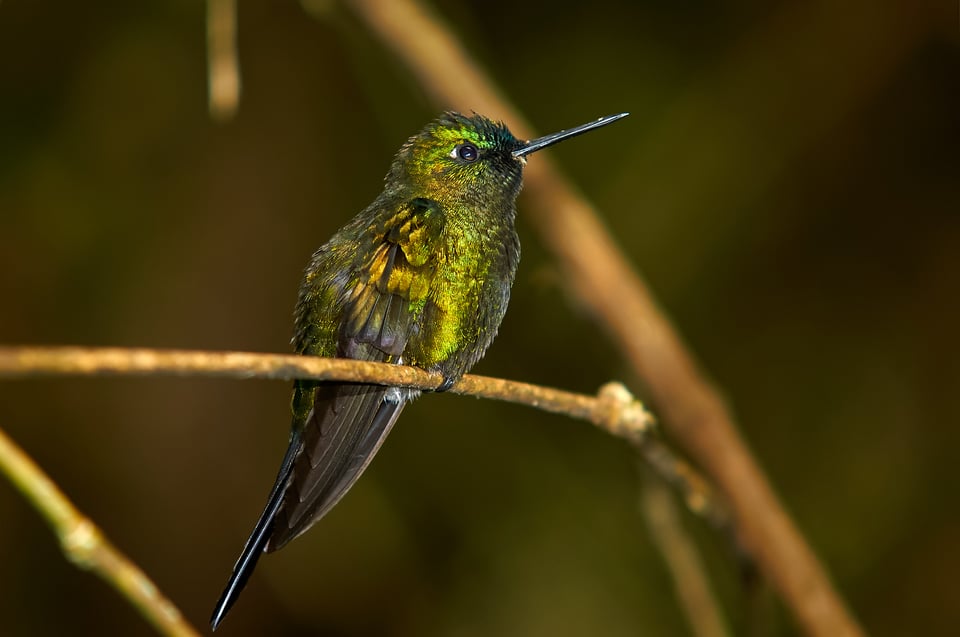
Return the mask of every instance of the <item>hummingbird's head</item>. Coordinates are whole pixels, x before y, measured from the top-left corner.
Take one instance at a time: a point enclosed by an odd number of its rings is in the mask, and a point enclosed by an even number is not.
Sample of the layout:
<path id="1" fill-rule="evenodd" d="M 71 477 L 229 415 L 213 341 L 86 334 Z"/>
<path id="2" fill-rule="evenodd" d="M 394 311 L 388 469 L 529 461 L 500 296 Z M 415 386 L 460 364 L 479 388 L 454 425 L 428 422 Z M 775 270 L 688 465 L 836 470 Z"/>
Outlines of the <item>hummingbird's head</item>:
<path id="1" fill-rule="evenodd" d="M 505 125 L 479 115 L 467 116 L 453 112 L 448 112 L 429 124 L 403 146 L 395 158 L 387 178 L 388 185 L 408 186 L 414 196 L 430 198 L 443 203 L 489 206 L 506 201 L 512 203 L 520 189 L 524 159 L 512 153 L 524 145 L 512 135 Z"/>
<path id="2" fill-rule="evenodd" d="M 520 190 L 523 167 L 529 154 L 588 131 L 604 126 L 628 115 L 624 113 L 601 118 L 579 126 L 529 141 L 519 141 L 504 125 L 476 114 L 470 117 L 454 112 L 447 112 L 409 140 L 398 153 L 387 176 L 387 187 L 404 190 L 408 196 L 434 199 L 442 204 L 465 205 L 473 209 L 502 210 L 513 211 L 513 202 Z"/>

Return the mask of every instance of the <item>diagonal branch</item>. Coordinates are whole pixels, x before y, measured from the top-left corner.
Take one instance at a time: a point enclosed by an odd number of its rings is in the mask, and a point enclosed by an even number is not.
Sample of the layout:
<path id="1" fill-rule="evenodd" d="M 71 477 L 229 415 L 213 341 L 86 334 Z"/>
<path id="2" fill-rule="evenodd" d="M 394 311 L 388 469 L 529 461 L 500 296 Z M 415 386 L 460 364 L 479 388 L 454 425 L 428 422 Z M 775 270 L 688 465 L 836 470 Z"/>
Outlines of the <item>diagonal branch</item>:
<path id="1" fill-rule="evenodd" d="M 78 510 L 40 467 L 0 429 L 0 472 L 7 474 L 13 483 L 43 516 L 53 529 L 68 560 L 80 568 L 93 571 L 125 597 L 162 634 L 174 637 L 196 637 L 200 634 L 183 618 L 179 610 L 164 596 L 147 576 L 109 541 L 95 524 Z"/>
<path id="2" fill-rule="evenodd" d="M 611 337 L 622 347 L 637 376 L 643 380 L 663 417 L 665 430 L 702 466 L 728 499 L 739 537 L 787 604 L 797 621 L 809 634 L 833 637 L 856 637 L 863 632 L 833 587 L 826 572 L 785 511 L 738 432 L 728 408 L 654 300 L 646 286 L 599 221 L 595 209 L 565 181 L 548 157 L 539 157 L 526 168 L 527 213 L 563 269 L 571 292 L 592 310 Z M 477 67 L 447 28 L 412 0 L 350 0 L 346 3 L 412 71 L 437 104 L 506 119 L 519 137 L 535 137 L 520 113 L 501 95 L 492 81 Z"/>
<path id="3" fill-rule="evenodd" d="M 705 575 L 706 570 L 696 550 L 694 540 L 683 526 L 675 502 L 665 485 L 654 476 L 648 475 L 652 479 L 644 481 L 641 488 L 641 504 L 653 541 L 669 566 L 677 596 L 686 610 L 685 615 L 690 625 L 692 633 L 698 637 L 729 637 L 730 633 L 720 611 Z"/>

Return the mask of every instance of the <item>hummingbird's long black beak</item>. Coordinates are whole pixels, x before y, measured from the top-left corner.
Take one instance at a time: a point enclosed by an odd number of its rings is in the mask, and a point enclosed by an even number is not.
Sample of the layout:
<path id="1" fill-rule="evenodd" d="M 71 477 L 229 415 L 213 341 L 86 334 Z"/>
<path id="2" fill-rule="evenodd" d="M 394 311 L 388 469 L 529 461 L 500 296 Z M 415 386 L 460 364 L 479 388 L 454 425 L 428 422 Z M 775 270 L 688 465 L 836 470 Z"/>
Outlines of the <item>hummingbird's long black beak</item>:
<path id="1" fill-rule="evenodd" d="M 537 151 L 561 141 L 609 124 L 629 115 L 630 114 L 625 112 L 614 115 L 603 117 L 591 122 L 569 129 L 564 130 L 526 142 L 523 146 L 513 151 L 512 155 L 518 159 L 524 156 Z"/>

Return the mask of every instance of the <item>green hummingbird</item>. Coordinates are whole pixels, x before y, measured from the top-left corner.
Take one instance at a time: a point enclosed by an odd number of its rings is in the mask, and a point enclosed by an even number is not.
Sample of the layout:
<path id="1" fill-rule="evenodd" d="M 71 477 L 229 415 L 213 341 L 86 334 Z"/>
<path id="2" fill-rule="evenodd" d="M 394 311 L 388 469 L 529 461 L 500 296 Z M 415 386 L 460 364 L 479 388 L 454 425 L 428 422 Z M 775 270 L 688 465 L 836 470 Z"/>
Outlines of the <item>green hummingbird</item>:
<path id="1" fill-rule="evenodd" d="M 393 160 L 380 195 L 313 255 L 303 278 L 296 307 L 293 344 L 298 354 L 410 365 L 441 374 L 444 380 L 436 391 L 446 391 L 481 358 L 493 340 L 505 313 L 521 251 L 515 227 L 516 203 L 527 155 L 563 140 L 606 125 L 628 115 L 624 112 L 530 141 L 517 140 L 504 124 L 482 117 L 449 112 L 430 123 L 402 147 Z M 419 395 L 418 390 L 351 383 L 296 380 L 292 398 L 292 428 L 288 448 L 266 505 L 239 558 L 212 615 L 211 624 L 215 630 L 238 597 L 262 553 L 277 550 L 308 529 L 335 506 L 371 462 L 407 402 Z"/>

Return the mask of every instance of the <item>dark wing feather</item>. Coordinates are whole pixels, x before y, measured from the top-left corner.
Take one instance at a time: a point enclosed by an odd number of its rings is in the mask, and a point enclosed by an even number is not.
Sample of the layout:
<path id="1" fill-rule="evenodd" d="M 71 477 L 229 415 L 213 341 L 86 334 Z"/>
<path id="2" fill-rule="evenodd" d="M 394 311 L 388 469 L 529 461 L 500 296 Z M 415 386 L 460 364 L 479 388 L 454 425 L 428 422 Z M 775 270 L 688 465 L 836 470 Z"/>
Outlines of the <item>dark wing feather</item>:
<path id="1" fill-rule="evenodd" d="M 291 478 L 266 551 L 275 550 L 306 530 L 329 511 L 353 485 L 371 461 L 395 422 L 405 403 L 415 392 L 373 385 L 334 383 L 322 383 L 315 388 L 313 407 L 303 428 L 301 452 L 297 456 Z M 384 224 L 371 254 L 362 267 L 358 285 L 349 290 L 338 342 L 338 356 L 363 360 L 399 363 L 417 321 L 413 309 L 424 297 L 430 285 L 411 285 L 416 277 L 432 277 L 432 264 L 418 259 L 413 252 L 422 253 L 425 246 L 411 246 L 412 238 L 438 211 L 416 201 Z M 438 235 L 421 232 L 416 235 L 421 241 Z"/>
<path id="2" fill-rule="evenodd" d="M 330 510 L 352 486 L 372 460 L 406 403 L 416 392 L 380 386 L 344 383 L 297 384 L 309 391 L 312 407 L 303 422 L 296 422 L 284 460 L 266 506 L 237 563 L 212 616 L 211 624 L 215 630 L 235 601 L 252 572 L 262 552 L 276 550 L 303 532 Z M 337 273 L 335 281 L 356 280 L 353 286 L 343 290 L 345 300 L 337 347 L 338 357 L 400 363 L 407 342 L 417 327 L 413 309 L 426 297 L 435 264 L 428 257 L 436 254 L 443 218 L 434 202 L 417 198 L 379 226 L 371 228 L 375 234 L 369 258 L 359 264 L 356 278 Z M 313 295 L 313 306 L 305 311 L 317 314 L 331 309 L 317 306 L 325 295 Z M 304 318 L 308 324 L 313 317 L 309 315 Z"/>

